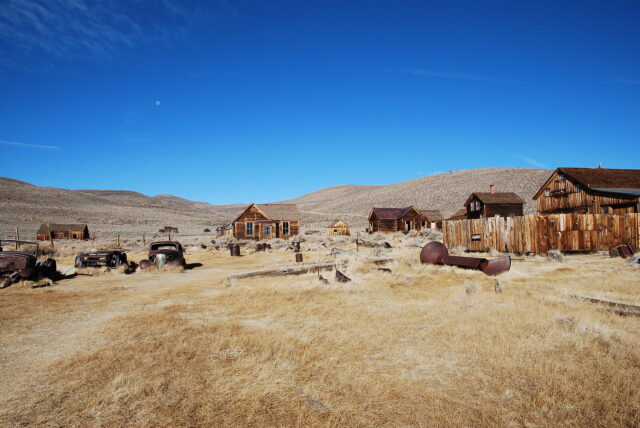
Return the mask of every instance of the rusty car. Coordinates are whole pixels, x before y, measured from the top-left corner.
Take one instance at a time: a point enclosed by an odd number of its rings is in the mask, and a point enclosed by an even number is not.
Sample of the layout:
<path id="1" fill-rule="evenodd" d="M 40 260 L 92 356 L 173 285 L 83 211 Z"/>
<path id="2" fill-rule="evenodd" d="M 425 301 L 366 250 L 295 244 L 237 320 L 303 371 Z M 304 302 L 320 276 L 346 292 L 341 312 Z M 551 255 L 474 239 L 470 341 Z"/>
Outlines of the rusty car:
<path id="1" fill-rule="evenodd" d="M 170 266 L 174 267 L 185 266 L 186 262 L 184 256 L 184 249 L 181 243 L 177 241 L 157 241 L 151 243 L 149 246 L 148 259 L 140 261 L 139 265 L 142 270 L 152 267 L 162 268 L 165 266 Z"/>
<path id="2" fill-rule="evenodd" d="M 122 265 L 127 265 L 128 263 L 126 252 L 120 249 L 101 249 L 96 251 L 82 254 L 76 256 L 74 264 L 76 268 L 93 267 L 105 267 L 113 269 L 118 269 Z"/>
<path id="3" fill-rule="evenodd" d="M 54 280 L 58 273 L 56 261 L 52 258 L 48 258 L 39 261 L 39 247 L 37 243 L 25 241 L 3 240 L 0 243 L 0 288 L 5 288 L 21 280 L 31 280 L 35 281 L 46 277 Z M 2 242 L 11 242 L 15 243 L 17 249 L 22 244 L 36 245 L 35 253 L 23 251 L 2 251 Z"/>

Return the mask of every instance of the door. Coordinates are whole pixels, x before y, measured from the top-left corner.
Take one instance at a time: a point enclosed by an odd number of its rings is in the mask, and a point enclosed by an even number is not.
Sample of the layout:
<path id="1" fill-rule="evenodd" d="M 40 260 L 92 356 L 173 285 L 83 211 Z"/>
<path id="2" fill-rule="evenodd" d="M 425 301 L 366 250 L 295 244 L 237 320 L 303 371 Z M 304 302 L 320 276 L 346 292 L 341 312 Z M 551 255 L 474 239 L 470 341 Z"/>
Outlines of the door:
<path id="1" fill-rule="evenodd" d="M 255 236 L 257 240 L 259 240 L 261 239 L 260 232 L 260 225 L 258 224 L 256 224 L 254 228 L 254 236 Z"/>
<path id="2" fill-rule="evenodd" d="M 406 220 L 408 221 L 405 221 L 405 231 L 409 232 L 412 228 L 412 222 L 410 220 Z"/>

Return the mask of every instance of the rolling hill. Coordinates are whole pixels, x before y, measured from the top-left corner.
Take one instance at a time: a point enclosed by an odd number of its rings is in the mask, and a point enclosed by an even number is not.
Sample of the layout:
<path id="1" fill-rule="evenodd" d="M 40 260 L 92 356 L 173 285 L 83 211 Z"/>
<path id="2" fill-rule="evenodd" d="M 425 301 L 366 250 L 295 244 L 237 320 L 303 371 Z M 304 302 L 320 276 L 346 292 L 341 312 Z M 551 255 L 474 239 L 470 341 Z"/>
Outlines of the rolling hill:
<path id="1" fill-rule="evenodd" d="M 199 234 L 205 227 L 212 228 L 230 220 L 243 208 L 241 204 L 221 205 L 192 201 L 173 195 L 148 196 L 134 191 L 104 190 L 70 190 L 38 186 L 8 178 L 0 178 L 0 237 L 6 238 L 13 237 L 13 231 L 17 225 L 27 239 L 32 238 L 41 222 L 62 223 L 88 223 L 92 232 L 100 235 L 153 233 L 164 224 L 178 226 L 182 233 Z M 372 206 L 387 207 L 398 207 L 414 205 L 422 209 L 440 209 L 446 217 L 461 208 L 468 195 L 475 191 L 487 191 L 489 184 L 495 184 L 497 191 L 517 192 L 526 202 L 525 211 L 531 214 L 535 209 L 531 198 L 550 174 L 550 170 L 516 168 L 487 168 L 442 173 L 389 185 L 346 185 L 329 187 L 303 195 L 297 198 L 279 202 L 296 203 L 303 215 L 303 227 L 323 227 L 333 219 L 339 218 L 356 227 L 366 227 L 366 217 Z"/>

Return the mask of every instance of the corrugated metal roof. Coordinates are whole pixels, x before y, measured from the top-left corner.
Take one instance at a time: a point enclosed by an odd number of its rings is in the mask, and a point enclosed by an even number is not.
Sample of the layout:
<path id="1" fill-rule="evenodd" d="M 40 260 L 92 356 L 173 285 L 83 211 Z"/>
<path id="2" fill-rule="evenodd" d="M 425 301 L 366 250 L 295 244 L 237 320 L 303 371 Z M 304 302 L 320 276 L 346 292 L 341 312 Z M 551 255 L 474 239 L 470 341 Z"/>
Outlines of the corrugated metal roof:
<path id="1" fill-rule="evenodd" d="M 610 193 L 615 193 L 629 195 L 640 195 L 640 189 L 626 189 L 606 188 L 592 188 L 592 190 Z"/>

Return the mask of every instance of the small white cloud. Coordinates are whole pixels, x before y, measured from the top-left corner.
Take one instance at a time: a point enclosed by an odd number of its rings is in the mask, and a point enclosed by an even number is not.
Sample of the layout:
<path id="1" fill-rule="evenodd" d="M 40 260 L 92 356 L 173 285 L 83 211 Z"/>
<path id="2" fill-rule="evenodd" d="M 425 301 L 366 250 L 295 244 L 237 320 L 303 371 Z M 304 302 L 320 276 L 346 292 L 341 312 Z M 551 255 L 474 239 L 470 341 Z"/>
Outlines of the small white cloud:
<path id="1" fill-rule="evenodd" d="M 161 101 L 157 100 L 155 102 L 156 107 L 157 105 L 158 107 L 161 103 Z"/>
<path id="2" fill-rule="evenodd" d="M 56 146 L 41 145 L 24 143 L 4 140 L 0 140 L 0 144 L 13 146 L 26 148 L 30 148 L 46 150 L 62 150 L 60 147 Z"/>
<path id="3" fill-rule="evenodd" d="M 515 157 L 537 168 L 545 168 L 546 164 L 543 163 L 531 158 L 525 156 L 517 155 Z"/>

